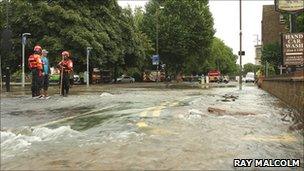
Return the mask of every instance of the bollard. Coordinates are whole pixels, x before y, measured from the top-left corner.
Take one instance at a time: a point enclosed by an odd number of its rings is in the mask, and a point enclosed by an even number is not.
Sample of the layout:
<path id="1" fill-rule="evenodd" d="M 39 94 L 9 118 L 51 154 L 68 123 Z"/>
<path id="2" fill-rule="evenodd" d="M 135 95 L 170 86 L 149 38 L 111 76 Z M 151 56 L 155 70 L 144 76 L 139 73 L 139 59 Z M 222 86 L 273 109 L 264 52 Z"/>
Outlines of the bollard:
<path id="1" fill-rule="evenodd" d="M 6 84 L 6 91 L 9 92 L 10 92 L 10 68 L 8 67 L 6 67 L 6 80 L 5 78 Z"/>
<path id="2" fill-rule="evenodd" d="M 205 84 L 205 79 L 202 75 L 201 80 L 201 84 Z"/>
<path id="3" fill-rule="evenodd" d="M 209 84 L 209 76 L 206 76 L 206 84 Z"/>

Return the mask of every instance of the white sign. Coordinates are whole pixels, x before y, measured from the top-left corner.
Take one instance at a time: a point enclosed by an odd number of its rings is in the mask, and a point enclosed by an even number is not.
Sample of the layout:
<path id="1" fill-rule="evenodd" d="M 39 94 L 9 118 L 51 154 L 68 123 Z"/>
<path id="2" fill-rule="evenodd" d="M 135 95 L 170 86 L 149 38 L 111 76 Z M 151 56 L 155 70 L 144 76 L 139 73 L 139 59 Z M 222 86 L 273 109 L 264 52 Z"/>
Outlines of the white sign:
<path id="1" fill-rule="evenodd" d="M 304 11 L 304 0 L 275 0 L 276 9 L 279 11 L 286 12 L 297 12 Z"/>
<path id="2" fill-rule="evenodd" d="M 287 34 L 283 34 L 283 53 L 284 65 L 303 65 L 304 61 L 304 33 L 289 33 Z"/>

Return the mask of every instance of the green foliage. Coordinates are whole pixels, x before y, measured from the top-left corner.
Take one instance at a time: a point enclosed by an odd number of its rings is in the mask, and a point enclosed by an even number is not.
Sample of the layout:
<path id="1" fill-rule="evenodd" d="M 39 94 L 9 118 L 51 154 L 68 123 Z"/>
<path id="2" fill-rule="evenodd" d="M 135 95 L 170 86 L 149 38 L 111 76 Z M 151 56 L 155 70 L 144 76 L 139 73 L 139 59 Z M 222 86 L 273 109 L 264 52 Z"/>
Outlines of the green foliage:
<path id="1" fill-rule="evenodd" d="M 198 71 L 200 68 L 210 55 L 210 50 L 214 33 L 213 24 L 213 19 L 206 1 L 190 0 L 168 0 L 164 1 L 158 0 L 151 0 L 146 6 L 146 12 L 143 18 L 141 28 L 153 42 L 153 47 L 156 47 L 156 31 L 158 25 L 159 45 L 159 52 L 162 62 L 166 64 L 167 68 L 172 72 L 176 72 L 183 71 L 187 73 L 194 71 Z M 160 9 L 160 5 L 165 8 Z"/>
<path id="2" fill-rule="evenodd" d="M 266 61 L 270 64 L 270 66 L 274 68 L 275 71 L 278 75 L 279 71 L 278 66 L 282 64 L 282 61 L 281 46 L 279 43 L 275 43 L 271 44 L 267 44 L 263 46 L 262 53 L 261 62 L 265 67 Z"/>
<path id="3" fill-rule="evenodd" d="M 304 13 L 301 13 L 301 14 L 297 16 L 296 21 L 296 26 L 297 32 L 304 32 Z"/>
<path id="4" fill-rule="evenodd" d="M 244 65 L 243 68 L 243 75 L 247 74 L 248 72 L 252 72 L 256 73 L 261 67 L 260 65 L 255 65 L 251 63 L 248 63 Z"/>
<path id="5" fill-rule="evenodd" d="M 219 67 L 223 74 L 228 74 L 236 72 L 237 68 L 235 64 L 236 58 L 231 49 L 224 44 L 221 40 L 214 38 L 213 19 L 208 6 L 208 0 L 150 0 L 146 7 L 146 12 L 137 7 L 134 12 L 129 8 L 123 9 L 117 4 L 117 0 L 104 0 L 100 1 L 94 0 L 86 0 L 82 1 L 74 0 L 48 1 L 44 0 L 12 0 L 9 5 L 9 25 L 13 32 L 12 39 L 12 52 L 2 57 L 2 62 L 3 66 L 10 66 L 13 72 L 21 68 L 21 34 L 27 32 L 33 34 L 28 37 L 28 42 L 26 46 L 26 58 L 31 54 L 34 46 L 38 44 L 49 51 L 49 58 L 51 66 L 55 66 L 60 59 L 61 61 L 60 53 L 64 50 L 70 51 L 72 55 L 76 72 L 84 71 L 86 68 L 86 47 L 91 46 L 93 49 L 90 57 L 91 67 L 115 70 L 120 73 L 130 73 L 129 69 L 138 76 L 144 69 L 155 69 L 151 64 L 151 55 L 155 53 L 156 33 L 156 22 L 159 22 L 159 53 L 161 57 L 161 61 L 166 64 L 166 68 L 170 73 L 182 71 L 187 74 L 195 72 L 202 72 L 206 73 L 209 69 Z M 0 31 L 6 26 L 5 16 L 6 12 L 5 0 L 0 3 Z M 159 9 L 160 5 L 165 9 Z"/>
<path id="6" fill-rule="evenodd" d="M 14 0 L 10 4 L 9 22 L 13 32 L 13 44 L 12 51 L 9 55 L 4 57 L 3 66 L 8 65 L 15 70 L 19 67 L 21 60 L 21 43 L 20 41 L 22 33 L 28 32 L 32 34 L 28 39 L 28 43 L 26 47 L 26 58 L 32 53 L 32 49 L 37 43 L 50 52 L 49 57 L 51 65 L 54 66 L 61 59 L 60 54 L 63 50 L 67 50 L 71 52 L 75 65 L 75 71 L 81 71 L 85 70 L 86 64 L 86 47 L 91 46 L 93 49 L 90 57 L 91 67 L 101 67 L 104 69 L 112 69 L 116 67 L 127 69 L 128 67 L 139 66 L 143 65 L 148 53 L 150 47 L 148 37 L 136 28 L 131 9 L 121 9 L 116 0 L 88 1 L 65 0 L 61 1 L 29 0 Z M 0 3 L 1 20 L 0 25 L 1 31 L 4 27 L 5 23 L 3 19 L 5 12 L 5 4 L 2 0 Z"/>
<path id="7" fill-rule="evenodd" d="M 211 51 L 211 55 L 209 59 L 208 60 L 208 64 L 205 70 L 216 69 L 220 70 L 222 74 L 237 74 L 237 66 L 236 64 L 237 56 L 233 54 L 233 52 L 231 48 L 225 45 L 223 41 L 215 37 L 213 40 Z"/>

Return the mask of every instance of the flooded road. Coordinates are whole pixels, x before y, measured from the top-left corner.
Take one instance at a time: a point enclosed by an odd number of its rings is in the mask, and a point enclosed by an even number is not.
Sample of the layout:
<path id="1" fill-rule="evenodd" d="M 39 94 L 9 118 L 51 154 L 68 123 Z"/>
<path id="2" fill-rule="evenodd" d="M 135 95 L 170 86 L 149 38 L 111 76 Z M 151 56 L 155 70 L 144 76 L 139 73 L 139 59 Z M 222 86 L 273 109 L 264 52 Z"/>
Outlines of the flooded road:
<path id="1" fill-rule="evenodd" d="M 239 158 L 262 159 L 300 159 L 304 162 L 303 130 L 290 131 L 289 127 L 293 124 L 292 117 L 295 112 L 282 104 L 279 100 L 265 92 L 252 86 L 245 86 L 243 91 L 239 91 L 237 87 L 205 89 L 159 89 L 143 88 L 115 89 L 107 91 L 83 95 L 73 95 L 66 98 L 55 96 L 48 100 L 33 100 L 29 97 L 1 98 L 1 169 L 15 170 L 20 169 L 46 169 L 51 170 L 58 169 L 73 170 L 94 169 L 114 170 L 125 169 L 171 169 L 177 170 L 204 169 L 233 170 L 233 159 Z M 289 168 L 281 168 L 285 170 Z"/>

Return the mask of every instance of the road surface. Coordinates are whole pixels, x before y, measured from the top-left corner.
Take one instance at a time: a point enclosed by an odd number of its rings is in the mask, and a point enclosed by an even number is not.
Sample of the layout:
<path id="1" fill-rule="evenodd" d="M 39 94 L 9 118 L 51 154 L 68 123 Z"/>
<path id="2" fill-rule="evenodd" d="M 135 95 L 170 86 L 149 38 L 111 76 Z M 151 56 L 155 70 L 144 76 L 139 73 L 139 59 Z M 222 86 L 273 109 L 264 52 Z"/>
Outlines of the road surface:
<path id="1" fill-rule="evenodd" d="M 73 169 L 84 170 L 93 169 L 97 170 L 104 169 L 109 170 L 132 169 L 166 169 L 179 170 L 204 169 L 233 170 L 233 160 L 238 158 L 257 159 L 300 159 L 303 163 L 303 130 L 292 131 L 288 129 L 294 124 L 292 117 L 296 111 L 290 109 L 277 99 L 262 90 L 246 85 L 242 91 L 235 87 L 214 88 L 206 89 L 197 88 L 177 89 L 116 87 L 104 89 L 95 89 L 91 91 L 72 90 L 72 95 L 66 98 L 55 95 L 50 100 L 33 100 L 27 93 L 1 97 L 1 169 L 46 169 L 50 170 L 59 169 L 69 170 Z M 275 168 L 285 170 L 291 168 Z"/>

